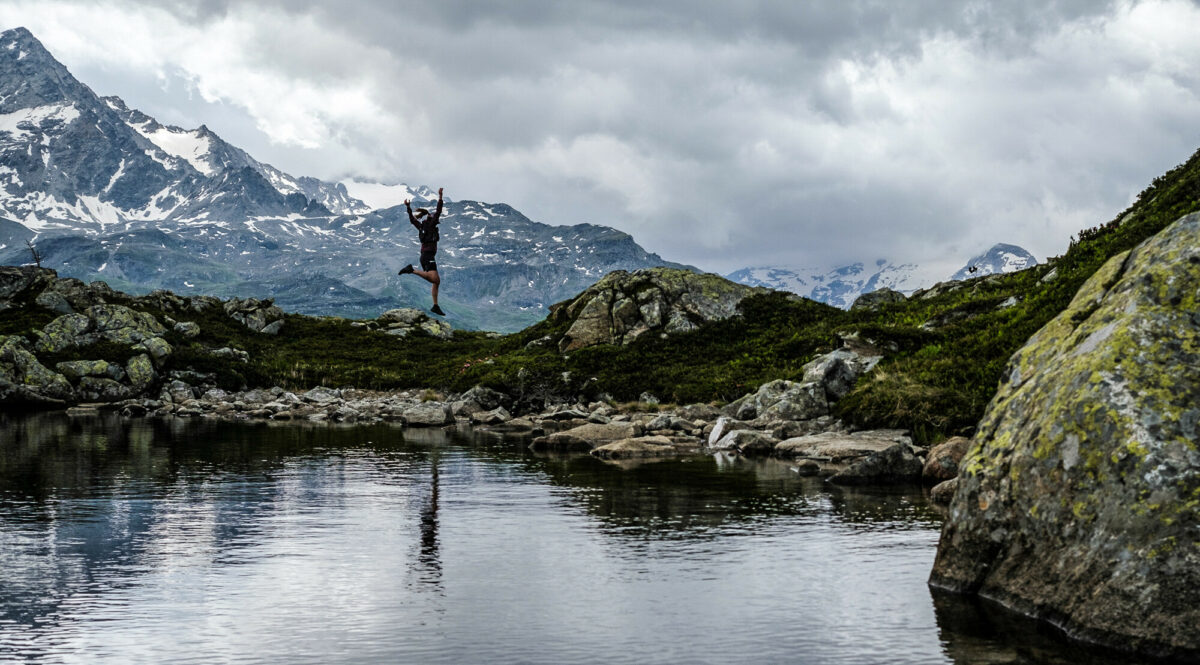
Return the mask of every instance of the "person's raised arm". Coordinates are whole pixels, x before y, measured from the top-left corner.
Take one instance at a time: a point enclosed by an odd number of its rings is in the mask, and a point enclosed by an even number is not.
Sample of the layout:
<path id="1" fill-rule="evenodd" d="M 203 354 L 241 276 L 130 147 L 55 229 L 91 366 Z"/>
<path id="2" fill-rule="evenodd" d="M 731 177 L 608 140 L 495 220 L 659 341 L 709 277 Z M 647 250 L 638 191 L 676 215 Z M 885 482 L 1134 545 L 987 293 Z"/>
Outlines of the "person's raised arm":
<path id="1" fill-rule="evenodd" d="M 410 222 L 414 227 L 420 228 L 418 223 L 413 214 L 410 204 L 410 200 L 406 199 L 404 202 Z"/>
<path id="2" fill-rule="evenodd" d="M 442 213 L 443 209 L 443 188 L 439 188 L 438 193 L 439 197 L 434 215 L 434 219 L 436 222 L 440 222 L 440 217 Z"/>

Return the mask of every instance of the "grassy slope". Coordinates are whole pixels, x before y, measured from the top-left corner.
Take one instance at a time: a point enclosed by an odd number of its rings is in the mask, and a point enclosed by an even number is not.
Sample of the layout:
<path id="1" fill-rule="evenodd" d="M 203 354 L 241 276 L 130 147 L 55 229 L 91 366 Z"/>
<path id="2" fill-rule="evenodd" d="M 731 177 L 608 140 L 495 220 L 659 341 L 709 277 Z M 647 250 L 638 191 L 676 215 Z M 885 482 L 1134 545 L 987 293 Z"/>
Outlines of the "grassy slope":
<path id="1" fill-rule="evenodd" d="M 919 440 L 932 441 L 974 425 L 994 392 L 1008 357 L 1068 303 L 1078 288 L 1108 257 L 1132 247 L 1186 213 L 1200 210 L 1200 152 L 1186 163 L 1155 180 L 1132 207 L 1109 224 L 1083 231 L 1066 254 L 1052 262 L 1058 278 L 1042 284 L 1047 267 L 964 282 L 963 288 L 933 298 L 899 303 L 875 312 L 846 312 L 811 301 L 794 302 L 779 294 L 755 296 L 743 302 L 743 316 L 665 339 L 650 334 L 626 347 L 592 347 L 562 357 L 553 346 L 525 349 L 527 343 L 547 335 L 557 341 L 569 323 L 552 317 L 518 333 L 493 339 L 479 332 L 459 332 L 448 342 L 416 334 L 403 339 L 349 325 L 345 320 L 291 316 L 278 338 L 253 334 L 216 311 L 198 314 L 165 313 L 181 320 L 196 320 L 203 332 L 195 342 L 169 335 L 177 350 L 171 360 L 173 368 L 216 372 L 227 388 L 247 384 L 304 388 L 319 384 L 381 389 L 423 387 L 459 391 L 481 383 L 535 398 L 575 392 L 606 392 L 619 400 L 634 400 L 645 390 L 671 402 L 729 401 L 774 378 L 798 378 L 801 366 L 814 356 L 838 346 L 838 335 L 857 331 L 864 337 L 895 344 L 899 349 L 837 406 L 840 416 L 861 425 L 911 428 Z M 44 325 L 54 317 L 29 307 L 0 318 L 0 335 Z M 234 346 L 251 352 L 249 366 L 213 360 L 196 346 Z M 919 328 L 926 320 L 957 317 L 957 321 L 932 332 Z M 94 358 L 111 349 L 78 349 L 68 357 Z M 1015 307 L 997 308 L 1014 295 L 1021 300 Z"/>

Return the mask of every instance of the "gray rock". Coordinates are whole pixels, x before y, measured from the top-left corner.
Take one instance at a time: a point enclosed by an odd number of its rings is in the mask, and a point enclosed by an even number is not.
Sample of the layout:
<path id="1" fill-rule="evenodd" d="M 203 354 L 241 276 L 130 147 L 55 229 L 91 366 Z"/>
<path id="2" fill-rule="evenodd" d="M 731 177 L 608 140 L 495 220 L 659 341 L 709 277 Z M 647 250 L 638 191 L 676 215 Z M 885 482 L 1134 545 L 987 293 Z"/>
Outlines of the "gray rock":
<path id="1" fill-rule="evenodd" d="M 193 388 L 183 381 L 175 380 L 163 388 L 163 394 L 159 399 L 164 402 L 169 402 L 179 404 L 195 399 L 195 394 Z"/>
<path id="2" fill-rule="evenodd" d="M 687 332 L 706 322 L 727 318 L 736 314 L 738 303 L 748 295 L 766 291 L 734 283 L 714 275 L 669 268 L 653 268 L 628 272 L 619 270 L 610 273 L 564 306 L 556 308 L 550 313 L 554 319 L 571 322 L 566 334 L 558 341 L 560 351 L 566 352 L 599 344 L 628 344 L 650 330 L 668 333 Z"/>
<path id="3" fill-rule="evenodd" d="M 386 325 L 398 323 L 407 326 L 412 326 L 429 317 L 422 311 L 414 308 L 399 308 L 386 311 L 378 317 L 377 321 L 382 325 Z"/>
<path id="4" fill-rule="evenodd" d="M 85 401 L 102 402 L 114 402 L 129 398 L 134 393 L 130 388 L 111 379 L 92 376 L 85 376 L 80 379 L 77 389 L 78 398 Z"/>
<path id="5" fill-rule="evenodd" d="M 106 378 L 117 381 L 125 379 L 125 373 L 121 366 L 103 360 L 85 361 L 72 361 L 60 362 L 55 365 L 55 369 L 69 380 L 75 382 L 84 377 L 93 377 Z"/>
<path id="6" fill-rule="evenodd" d="M 700 420 L 709 421 L 715 421 L 720 415 L 720 410 L 707 404 L 699 403 L 682 406 L 676 410 L 676 414 L 680 417 L 690 421 Z"/>
<path id="7" fill-rule="evenodd" d="M 31 394 L 55 400 L 71 400 L 74 396 L 74 390 L 69 382 L 64 376 L 46 368 L 40 363 L 35 355 L 26 348 L 24 337 L 12 336 L 4 339 L 0 346 L 0 365 L 7 365 L 0 373 L 5 381 L 13 385 L 8 390 L 20 396 L 27 397 Z"/>
<path id="8" fill-rule="evenodd" d="M 137 347 L 146 350 L 157 367 L 162 367 L 174 349 L 162 337 L 151 337 L 141 342 Z"/>
<path id="9" fill-rule="evenodd" d="M 50 291 L 45 291 L 37 296 L 35 300 L 35 304 L 43 308 L 59 314 L 71 314 L 76 312 L 62 294 Z"/>
<path id="10" fill-rule="evenodd" d="M 543 337 L 533 340 L 527 343 L 524 348 L 527 350 L 531 350 L 539 348 L 549 348 L 553 346 L 554 341 L 552 337 L 548 336 L 543 336 Z"/>
<path id="11" fill-rule="evenodd" d="M 55 271 L 33 266 L 0 266 L 0 299 L 9 300 L 27 291 L 40 291 L 49 286 L 56 276 Z"/>
<path id="12" fill-rule="evenodd" d="M 676 456 L 679 452 L 671 439 L 663 436 L 646 436 L 623 439 L 596 447 L 590 451 L 591 455 L 604 459 L 635 459 L 669 457 Z"/>
<path id="13" fill-rule="evenodd" d="M 484 410 L 492 410 L 501 406 L 511 406 L 512 401 L 510 397 L 499 392 L 481 385 L 476 385 L 461 396 L 463 400 L 470 400 L 476 403 Z"/>
<path id="14" fill-rule="evenodd" d="M 874 291 L 860 295 L 850 307 L 850 311 L 873 311 L 892 303 L 904 302 L 906 298 L 903 293 L 885 287 Z"/>
<path id="15" fill-rule="evenodd" d="M 755 393 L 750 393 L 725 407 L 726 412 L 741 420 L 752 420 L 756 418 L 767 420 L 803 420 L 815 418 L 825 415 L 830 411 L 823 386 L 814 382 L 800 383 L 784 380 L 776 380 L 763 384 Z"/>
<path id="16" fill-rule="evenodd" d="M 770 455 L 778 441 L 766 433 L 755 430 L 747 430 L 743 429 L 731 431 L 723 436 L 714 444 L 709 446 L 710 450 L 718 451 L 737 452 L 747 456 L 764 455 Z"/>
<path id="17" fill-rule="evenodd" d="M 249 362 L 249 354 L 244 350 L 227 347 L 222 347 L 217 349 L 213 349 L 209 351 L 210 355 L 218 358 L 222 358 L 242 362 Z"/>
<path id="18" fill-rule="evenodd" d="M 958 475 L 959 465 L 970 445 L 969 440 L 964 437 L 953 437 L 932 448 L 926 458 L 921 476 L 925 482 L 932 484 L 937 483 L 954 478 Z"/>
<path id="19" fill-rule="evenodd" d="M 504 423 L 512 420 L 512 416 L 507 410 L 502 407 L 498 407 L 489 411 L 482 411 L 471 414 L 470 421 L 475 424 L 490 425 L 495 425 Z"/>
<path id="20" fill-rule="evenodd" d="M 301 400 L 311 403 L 323 404 L 341 399 L 341 392 L 334 389 L 320 386 L 308 391 L 300 396 Z"/>
<path id="21" fill-rule="evenodd" d="M 817 462 L 813 460 L 801 460 L 793 470 L 801 476 L 805 476 L 807 477 L 819 475 L 821 472 L 821 465 Z"/>
<path id="22" fill-rule="evenodd" d="M 200 326 L 194 322 L 184 321 L 180 321 L 173 326 L 174 331 L 186 338 L 191 339 L 197 337 L 200 333 Z"/>
<path id="23" fill-rule="evenodd" d="M 957 478 L 952 478 L 941 482 L 932 487 L 930 491 L 930 499 L 935 503 L 943 505 L 948 505 L 952 500 L 957 490 L 959 482 Z"/>
<path id="24" fill-rule="evenodd" d="M 259 331 L 263 334 L 273 336 L 278 334 L 284 325 L 284 319 L 280 319 L 267 324 Z"/>
<path id="25" fill-rule="evenodd" d="M 830 483 L 846 485 L 876 485 L 909 483 L 919 481 L 922 467 L 921 461 L 913 454 L 911 445 L 906 443 L 896 443 L 882 451 L 873 453 L 852 463 L 828 479 Z"/>
<path id="26" fill-rule="evenodd" d="M 1200 213 L 1181 218 L 1128 253 L 1114 256 L 1083 285 L 1067 308 L 1039 331 L 1011 358 L 997 394 L 990 403 L 961 466 L 930 582 L 935 586 L 985 595 L 1017 610 L 1050 620 L 1074 637 L 1190 660 L 1200 658 L 1200 552 L 1196 545 L 1200 511 L 1200 321 L 1197 316 L 1197 295 L 1200 291 Z"/>
<path id="27" fill-rule="evenodd" d="M 153 363 L 148 354 L 139 354 L 129 360 L 126 364 L 125 371 L 131 386 L 137 392 L 142 392 L 151 386 L 158 378 Z"/>
<path id="28" fill-rule="evenodd" d="M 782 457 L 794 457 L 815 458 L 837 463 L 848 462 L 887 450 L 897 444 L 902 444 L 911 447 L 911 441 L 905 430 L 872 430 L 850 433 L 826 432 L 786 439 L 775 446 L 775 454 Z"/>
<path id="29" fill-rule="evenodd" d="M 535 450 L 574 450 L 589 451 L 604 444 L 623 439 L 634 438 L 641 435 L 641 428 L 631 423 L 618 423 L 600 424 L 590 423 L 567 430 L 536 438 L 532 442 L 530 447 Z"/>
<path id="30" fill-rule="evenodd" d="M 402 415 L 405 425 L 428 427 L 447 425 L 453 423 L 454 419 L 447 404 L 439 402 L 428 402 L 410 406 L 404 409 Z"/>

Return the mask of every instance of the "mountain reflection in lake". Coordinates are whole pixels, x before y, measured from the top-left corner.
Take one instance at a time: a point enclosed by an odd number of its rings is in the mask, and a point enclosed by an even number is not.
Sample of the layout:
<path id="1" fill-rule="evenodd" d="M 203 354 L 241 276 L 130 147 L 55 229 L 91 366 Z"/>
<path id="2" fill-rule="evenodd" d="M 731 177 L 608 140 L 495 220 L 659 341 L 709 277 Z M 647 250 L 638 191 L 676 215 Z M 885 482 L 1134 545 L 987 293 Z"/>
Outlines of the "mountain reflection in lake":
<path id="1" fill-rule="evenodd" d="M 942 519 L 919 490 L 849 490 L 797 476 L 785 462 L 711 458 L 617 465 L 582 456 L 534 455 L 520 441 L 464 431 L 144 419 L 0 415 L 0 660 L 39 662 L 583 663 L 776 662 L 811 663 L 1067 663 L 1073 649 L 1047 636 L 1032 644 L 981 610 L 933 598 L 925 585 Z"/>

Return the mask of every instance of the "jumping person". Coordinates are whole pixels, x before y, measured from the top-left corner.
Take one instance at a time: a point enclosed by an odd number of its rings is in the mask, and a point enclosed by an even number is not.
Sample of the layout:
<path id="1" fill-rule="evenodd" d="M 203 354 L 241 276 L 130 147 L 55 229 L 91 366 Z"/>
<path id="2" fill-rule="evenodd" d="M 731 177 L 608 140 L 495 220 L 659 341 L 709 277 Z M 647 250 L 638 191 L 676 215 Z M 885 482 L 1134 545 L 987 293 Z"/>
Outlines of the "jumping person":
<path id="1" fill-rule="evenodd" d="M 438 192 L 439 196 L 435 212 L 431 214 L 426 208 L 418 208 L 414 216 L 409 199 L 404 201 L 411 224 L 416 227 L 421 245 L 419 261 L 422 269 L 417 271 L 411 263 L 398 271 L 400 275 L 412 273 L 431 283 L 431 291 L 433 303 L 431 310 L 435 314 L 445 316 L 444 311 L 438 306 L 438 293 L 440 280 L 435 259 L 439 237 L 438 226 L 443 209 L 442 193 L 443 189 L 439 188 Z"/>

